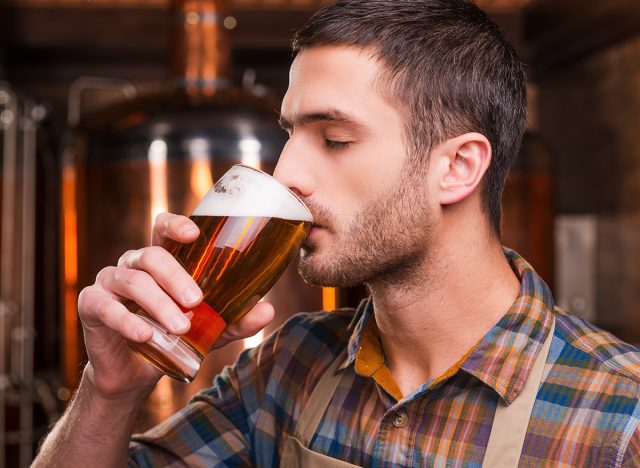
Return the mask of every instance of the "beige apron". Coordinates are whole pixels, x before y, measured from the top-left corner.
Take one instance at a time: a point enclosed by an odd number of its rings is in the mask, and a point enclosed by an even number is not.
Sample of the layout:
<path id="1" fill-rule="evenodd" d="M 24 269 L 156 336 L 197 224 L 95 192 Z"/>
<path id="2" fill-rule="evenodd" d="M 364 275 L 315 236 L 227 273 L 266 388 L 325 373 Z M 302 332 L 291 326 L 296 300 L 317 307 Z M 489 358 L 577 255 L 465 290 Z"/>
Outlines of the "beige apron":
<path id="1" fill-rule="evenodd" d="M 483 463 L 483 468 L 514 468 L 518 465 L 531 413 L 537 393 L 542 381 L 544 368 L 552 339 L 555 323 L 554 317 L 550 332 L 536 358 L 529 377 L 523 389 L 516 399 L 508 407 L 499 399 Z M 285 439 L 281 463 L 282 468 L 333 468 L 358 466 L 311 451 L 308 447 L 338 385 L 342 374 L 335 371 L 345 358 L 342 353 L 331 365 L 315 387 L 296 427 L 295 436 L 289 436 Z"/>

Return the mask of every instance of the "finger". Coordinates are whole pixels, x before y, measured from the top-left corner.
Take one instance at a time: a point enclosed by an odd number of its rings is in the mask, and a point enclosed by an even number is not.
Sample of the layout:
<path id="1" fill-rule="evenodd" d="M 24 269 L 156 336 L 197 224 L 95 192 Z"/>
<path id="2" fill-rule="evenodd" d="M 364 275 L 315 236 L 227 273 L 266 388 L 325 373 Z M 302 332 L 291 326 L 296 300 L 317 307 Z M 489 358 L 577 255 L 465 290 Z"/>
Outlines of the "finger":
<path id="1" fill-rule="evenodd" d="M 131 258 L 137 255 L 138 255 L 137 250 L 128 250 L 118 259 L 117 266 L 123 266 L 131 268 Z"/>
<path id="2" fill-rule="evenodd" d="M 161 247 L 153 246 L 133 251 L 129 251 L 122 256 L 118 263 L 118 268 L 123 268 L 141 270 L 150 274 L 154 279 L 174 300 L 178 302 L 184 307 L 192 307 L 198 304 L 202 299 L 202 292 L 198 285 L 177 260 L 167 251 Z"/>
<path id="3" fill-rule="evenodd" d="M 182 243 L 189 243 L 194 241 L 197 237 L 199 233 L 199 229 L 196 224 L 187 217 L 170 213 L 161 213 L 155 219 L 152 234 L 152 244 L 164 247 L 171 247 L 171 241 L 176 241 Z"/>
<path id="4" fill-rule="evenodd" d="M 85 328 L 94 329 L 105 326 L 129 340 L 142 343 L 148 341 L 152 335 L 152 327 L 142 319 L 129 311 L 124 305 L 97 288 L 93 287 L 88 287 L 81 292 L 78 299 L 78 308 L 79 316 Z"/>
<path id="5" fill-rule="evenodd" d="M 160 286 L 149 273 L 140 270 L 119 266 L 100 277 L 101 285 L 104 289 L 121 297 L 135 302 L 150 316 L 172 333 L 179 334 L 185 333 L 190 328 L 190 322 L 172 298 Z"/>
<path id="6" fill-rule="evenodd" d="M 247 338 L 254 335 L 271 323 L 275 315 L 274 307 L 270 303 L 264 302 L 259 302 L 253 309 L 236 322 L 229 325 L 225 330 L 219 339 L 215 343 L 214 348 L 219 348 L 231 341 Z"/>

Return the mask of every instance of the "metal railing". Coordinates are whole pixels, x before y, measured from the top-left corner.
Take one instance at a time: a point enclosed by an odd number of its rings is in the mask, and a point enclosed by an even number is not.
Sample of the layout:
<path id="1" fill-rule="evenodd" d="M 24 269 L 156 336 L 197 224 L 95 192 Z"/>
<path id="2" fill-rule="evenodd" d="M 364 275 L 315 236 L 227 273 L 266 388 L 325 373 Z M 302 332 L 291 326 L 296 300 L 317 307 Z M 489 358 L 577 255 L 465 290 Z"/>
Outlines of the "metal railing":
<path id="1" fill-rule="evenodd" d="M 42 385 L 34 380 L 34 350 L 35 330 L 34 325 L 36 225 L 36 137 L 38 122 L 45 116 L 46 110 L 31 99 L 20 99 L 8 86 L 0 84 L 0 135 L 2 143 L 2 194 L 0 242 L 0 467 L 5 465 L 7 444 L 18 445 L 19 467 L 29 466 L 33 456 L 34 436 L 34 405 L 41 400 Z M 7 408 L 16 408 L 19 414 L 17 428 L 7 428 Z"/>

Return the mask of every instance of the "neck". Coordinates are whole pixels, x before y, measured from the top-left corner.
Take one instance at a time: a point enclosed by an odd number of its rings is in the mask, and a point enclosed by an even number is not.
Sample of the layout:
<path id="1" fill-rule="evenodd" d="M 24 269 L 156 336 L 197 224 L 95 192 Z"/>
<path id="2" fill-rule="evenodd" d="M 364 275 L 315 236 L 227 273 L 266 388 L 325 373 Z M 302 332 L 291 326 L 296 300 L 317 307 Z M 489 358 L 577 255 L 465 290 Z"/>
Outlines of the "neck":
<path id="1" fill-rule="evenodd" d="M 427 382 L 441 375 L 458 361 L 492 328 L 509 309 L 519 292 L 520 285 L 503 252 L 499 241 L 490 235 L 484 236 L 480 240 L 472 228 L 439 237 L 450 240 L 430 246 L 427 254 L 412 273 L 410 283 L 400 284 L 379 280 L 368 285 L 372 295 L 376 322 L 389 369 L 404 395 Z"/>

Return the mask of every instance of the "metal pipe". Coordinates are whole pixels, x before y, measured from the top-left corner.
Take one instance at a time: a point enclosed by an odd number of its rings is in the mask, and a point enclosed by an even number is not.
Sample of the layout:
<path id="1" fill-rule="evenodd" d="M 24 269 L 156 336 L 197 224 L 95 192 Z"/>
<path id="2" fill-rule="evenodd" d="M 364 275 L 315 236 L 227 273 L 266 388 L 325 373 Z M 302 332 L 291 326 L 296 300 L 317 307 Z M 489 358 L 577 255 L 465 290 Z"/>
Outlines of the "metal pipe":
<path id="1" fill-rule="evenodd" d="M 77 383 L 76 370 L 78 361 L 77 338 L 77 267 L 77 219 L 76 168 L 77 164 L 75 148 L 69 143 L 63 150 L 61 178 L 62 178 L 62 208 L 63 250 L 63 301 L 64 333 L 63 340 L 65 344 L 63 354 L 65 382 L 72 386 Z M 74 128 L 80 123 L 82 116 L 82 100 L 85 92 L 91 90 L 101 91 L 110 90 L 120 91 L 128 100 L 137 96 L 137 89 L 133 83 L 125 79 L 97 77 L 82 77 L 77 79 L 71 84 L 67 98 L 68 112 L 68 124 L 70 129 Z"/>
<path id="2" fill-rule="evenodd" d="M 20 357 L 18 373 L 21 386 L 28 394 L 21 392 L 20 401 L 20 439 L 19 462 L 21 467 L 29 466 L 32 459 L 33 429 L 33 409 L 34 397 L 33 392 L 34 356 L 34 307 L 35 277 L 36 183 L 36 111 L 38 107 L 31 100 L 24 102 L 24 110 L 22 122 L 23 138 L 23 170 L 22 223 L 22 292 L 20 312 L 20 322 L 16 330 L 19 340 Z"/>
<path id="3" fill-rule="evenodd" d="M 7 333 L 15 305 L 13 300 L 15 275 L 13 271 L 14 247 L 14 226 L 16 202 L 17 116 L 18 109 L 15 96 L 9 88 L 0 86 L 0 105 L 3 109 L 0 113 L 0 128 L 4 132 L 3 151 L 3 187 L 1 241 L 0 245 L 1 259 L 0 270 L 1 274 L 0 283 L 0 463 L 4 464 L 5 458 L 6 428 L 5 417 L 6 393 L 10 385 L 7 366 L 9 338 Z"/>
<path id="4" fill-rule="evenodd" d="M 131 99 L 137 96 L 138 91 L 134 84 L 128 80 L 117 78 L 95 77 L 80 77 L 70 85 L 67 102 L 68 108 L 68 123 L 71 128 L 75 128 L 80 121 L 82 112 L 82 94 L 88 90 L 97 90 L 101 91 L 108 90 L 113 90 L 120 91 L 127 99 Z"/>

